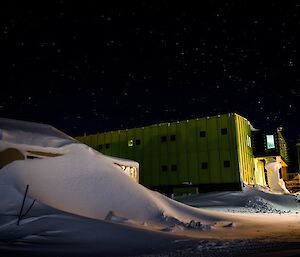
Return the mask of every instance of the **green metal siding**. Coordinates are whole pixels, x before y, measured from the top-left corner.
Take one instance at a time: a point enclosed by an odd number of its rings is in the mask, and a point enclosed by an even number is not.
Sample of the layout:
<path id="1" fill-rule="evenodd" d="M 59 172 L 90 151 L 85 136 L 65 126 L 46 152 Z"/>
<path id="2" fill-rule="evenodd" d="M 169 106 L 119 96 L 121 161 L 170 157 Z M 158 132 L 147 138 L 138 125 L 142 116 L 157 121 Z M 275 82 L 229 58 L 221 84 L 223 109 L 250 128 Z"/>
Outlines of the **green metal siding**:
<path id="1" fill-rule="evenodd" d="M 253 152 L 252 147 L 248 145 L 247 138 L 252 136 L 251 135 L 251 128 L 249 123 L 246 119 L 241 116 L 237 115 L 235 115 L 236 130 L 237 146 L 238 160 L 240 173 L 244 181 L 251 184 L 254 178 L 254 167 Z"/>
<path id="2" fill-rule="evenodd" d="M 236 183 L 240 182 L 239 169 L 249 165 L 249 158 L 244 156 L 241 152 L 244 148 L 243 142 L 245 134 L 249 134 L 250 127 L 241 121 L 242 117 L 235 114 L 227 114 L 223 115 L 177 122 L 158 124 L 145 127 L 103 133 L 76 138 L 82 142 L 108 155 L 135 160 L 140 163 L 140 183 L 146 186 L 152 187 L 159 186 L 181 185 L 185 182 L 190 182 L 194 185 L 209 184 Z M 224 161 L 229 161 L 231 167 L 224 167 Z M 205 131 L 205 137 L 200 137 L 200 131 Z M 128 140 L 133 140 L 133 146 L 128 146 Z M 222 129 L 227 129 L 227 134 L 222 135 Z M 162 137 L 166 137 L 166 141 L 162 143 Z M 136 145 L 136 140 L 140 140 L 140 145 Z M 167 171 L 163 171 L 163 167 L 167 167 Z M 172 134 L 176 137 L 171 140 Z M 102 149 L 100 150 L 99 145 L 102 145 Z M 109 148 L 105 147 L 109 143 Z"/>

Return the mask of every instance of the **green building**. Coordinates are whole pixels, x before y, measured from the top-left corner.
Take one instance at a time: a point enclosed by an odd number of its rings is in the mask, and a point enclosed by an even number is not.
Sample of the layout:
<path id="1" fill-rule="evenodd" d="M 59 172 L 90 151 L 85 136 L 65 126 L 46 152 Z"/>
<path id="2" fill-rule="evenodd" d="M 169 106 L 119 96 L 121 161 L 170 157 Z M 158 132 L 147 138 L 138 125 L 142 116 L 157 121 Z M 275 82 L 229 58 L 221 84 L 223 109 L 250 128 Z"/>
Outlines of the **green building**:
<path id="1" fill-rule="evenodd" d="M 273 156 L 286 165 L 280 152 L 269 153 L 261 151 L 259 156 L 255 158 L 252 143 L 252 137 L 255 130 L 247 119 L 235 113 L 221 115 L 175 122 L 156 124 L 144 127 L 121 130 L 77 137 L 78 140 L 107 155 L 135 160 L 140 164 L 139 175 L 139 182 L 146 187 L 170 194 L 175 192 L 194 189 L 198 191 L 233 190 L 241 189 L 242 183 L 266 185 L 264 166 L 264 155 Z"/>

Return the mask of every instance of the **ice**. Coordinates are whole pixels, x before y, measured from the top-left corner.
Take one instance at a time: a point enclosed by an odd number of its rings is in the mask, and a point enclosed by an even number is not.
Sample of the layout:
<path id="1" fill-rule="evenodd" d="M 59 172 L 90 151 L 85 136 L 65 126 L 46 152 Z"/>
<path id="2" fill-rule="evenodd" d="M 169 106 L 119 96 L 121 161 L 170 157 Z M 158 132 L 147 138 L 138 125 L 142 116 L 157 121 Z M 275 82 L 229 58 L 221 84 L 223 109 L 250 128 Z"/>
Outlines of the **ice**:
<path id="1" fill-rule="evenodd" d="M 253 187 L 245 186 L 242 191 L 235 191 L 217 192 L 209 193 L 186 197 L 178 197 L 177 200 L 186 204 L 200 208 L 207 208 L 212 209 L 232 212 L 249 213 L 274 213 L 278 214 L 287 213 L 300 213 L 300 203 L 299 196 L 294 194 L 281 194 L 272 192 L 272 191 L 257 185 Z"/>
<path id="2" fill-rule="evenodd" d="M 299 200 L 296 195 L 274 194 L 261 187 L 245 187 L 242 192 L 228 192 L 208 194 L 182 199 L 182 203 L 172 200 L 137 183 L 127 175 L 118 164 L 139 167 L 137 162 L 106 156 L 77 141 L 48 125 L 0 119 L 0 151 L 10 148 L 18 149 L 25 155 L 30 151 L 57 153 L 57 155 L 13 161 L 0 169 L 0 253 L 26 253 L 30 256 L 44 256 L 45 251 L 51 256 L 62 256 L 63 252 L 75 257 L 75 252 L 84 256 L 91 255 L 102 256 L 143 253 L 166 248 L 174 250 L 181 243 L 186 247 L 191 241 L 185 241 L 186 237 L 193 238 L 245 239 L 261 237 L 270 238 L 275 237 L 287 240 L 284 236 L 294 236 L 293 240 L 298 240 L 300 228 L 299 217 Z M 29 188 L 24 207 L 24 212 L 29 209 L 33 201 L 36 200 L 27 215 L 22 218 L 19 226 L 16 225 L 25 190 L 28 184 Z M 278 220 L 278 215 L 287 213 L 294 212 Z M 236 212 L 231 213 L 224 210 L 234 208 Z M 236 213 L 245 208 L 246 214 Z M 199 207 L 203 208 L 194 208 L 183 203 Z M 268 212 L 268 216 L 263 216 L 263 212 Z"/>
<path id="3" fill-rule="evenodd" d="M 280 179 L 279 174 L 279 169 L 281 168 L 281 164 L 279 162 L 275 161 L 268 161 L 265 167 L 267 171 L 268 184 L 272 192 L 276 193 L 280 193 L 289 194 L 289 191 L 287 190 L 284 182 L 283 179 Z"/>
<path id="4" fill-rule="evenodd" d="M 0 185 L 11 186 L 22 195 L 29 184 L 28 197 L 62 211 L 94 219 L 105 219 L 110 212 L 114 212 L 119 216 L 142 223 L 147 222 L 160 222 L 163 215 L 174 217 L 183 222 L 200 219 L 207 221 L 221 218 L 213 215 L 208 215 L 190 207 L 172 200 L 156 192 L 150 191 L 127 176 L 119 166 L 115 165 L 116 161 L 134 166 L 138 165 L 136 162 L 113 157 L 108 157 L 73 139 L 58 131 L 50 126 L 18 121 L 14 121 L 0 119 L 1 133 L 5 135 L 0 142 L 1 148 L 22 148 L 22 152 L 34 147 L 36 151 L 48 151 L 50 146 L 51 152 L 64 153 L 60 156 L 49 158 L 18 160 L 11 163 L 1 169 L 0 174 Z"/>

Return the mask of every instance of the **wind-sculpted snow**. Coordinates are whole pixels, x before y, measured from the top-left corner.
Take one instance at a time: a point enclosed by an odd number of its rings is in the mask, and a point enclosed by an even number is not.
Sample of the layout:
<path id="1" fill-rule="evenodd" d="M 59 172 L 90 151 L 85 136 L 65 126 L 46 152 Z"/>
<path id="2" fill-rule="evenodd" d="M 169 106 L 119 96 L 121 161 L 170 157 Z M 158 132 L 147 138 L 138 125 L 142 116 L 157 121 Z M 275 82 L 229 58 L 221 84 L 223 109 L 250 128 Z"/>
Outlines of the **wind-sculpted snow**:
<path id="1" fill-rule="evenodd" d="M 174 201 L 156 192 L 150 191 L 127 176 L 120 167 L 114 164 L 118 159 L 109 157 L 95 151 L 89 147 L 68 137 L 49 126 L 19 122 L 15 124 L 11 121 L 1 119 L 1 129 L 5 134 L 5 147 L 18 146 L 17 142 L 21 142 L 22 149 L 29 148 L 34 144 L 37 151 L 43 151 L 51 146 L 52 151 L 65 154 L 53 158 L 31 159 L 14 161 L 1 169 L 0 176 L 0 185 L 11 185 L 23 195 L 27 184 L 29 187 L 28 196 L 42 203 L 63 211 L 95 219 L 104 219 L 111 212 L 121 217 L 143 223 L 164 222 L 164 216 L 176 217 L 180 222 L 220 220 L 218 215 L 208 215 L 199 210 Z M 136 164 L 128 159 L 126 163 Z M 70 144 L 63 144 L 67 140 Z"/>
<path id="2" fill-rule="evenodd" d="M 3 118 L 0 118 L 0 137 L 1 143 L 6 142 L 22 145 L 22 144 L 26 145 L 46 147 L 60 147 L 64 145 L 77 142 L 76 140 L 67 135 L 53 127 L 49 125 L 44 124 L 40 124 L 29 122 L 12 120 Z"/>
<path id="3" fill-rule="evenodd" d="M 268 181 L 270 188 L 274 193 L 280 193 L 289 194 L 289 192 L 286 188 L 284 181 L 279 176 L 279 171 L 281 167 L 282 167 L 280 163 L 276 161 L 268 161 L 265 167 L 267 171 Z"/>
<path id="4" fill-rule="evenodd" d="M 140 253 L 150 252 L 154 249 L 168 249 L 175 253 L 181 244 L 187 249 L 192 249 L 189 244 L 195 244 L 190 238 L 207 238 L 227 240 L 262 238 L 273 239 L 299 240 L 300 227 L 298 209 L 299 198 L 295 196 L 263 192 L 258 188 L 247 188 L 242 192 L 232 192 L 212 194 L 186 199 L 186 203 L 196 206 L 204 206 L 208 209 L 199 209 L 171 200 L 156 192 L 151 191 L 140 185 L 127 175 L 118 164 L 139 167 L 136 162 L 106 156 L 78 142 L 50 126 L 0 119 L 0 155 L 6 149 L 17 150 L 23 154 L 24 158 L 16 158 L 9 162 L 2 162 L 3 167 L 0 171 L 0 253 L 5 256 L 35 256 L 121 256 Z M 243 214 L 212 210 L 207 207 L 219 206 L 223 209 L 260 209 L 267 213 Z M 25 201 L 23 214 L 27 213 L 17 226 L 17 218 L 21 207 L 25 189 L 29 185 L 28 194 Z M 204 244 L 202 240 L 194 252 L 186 252 L 185 256 L 191 256 L 202 250 Z M 282 217 L 272 211 L 283 206 L 294 212 L 282 211 Z M 39 159 L 28 159 L 29 154 L 40 154 Z M 204 248 L 204 256 L 209 256 Z M 217 246 L 213 245 L 213 253 Z"/>

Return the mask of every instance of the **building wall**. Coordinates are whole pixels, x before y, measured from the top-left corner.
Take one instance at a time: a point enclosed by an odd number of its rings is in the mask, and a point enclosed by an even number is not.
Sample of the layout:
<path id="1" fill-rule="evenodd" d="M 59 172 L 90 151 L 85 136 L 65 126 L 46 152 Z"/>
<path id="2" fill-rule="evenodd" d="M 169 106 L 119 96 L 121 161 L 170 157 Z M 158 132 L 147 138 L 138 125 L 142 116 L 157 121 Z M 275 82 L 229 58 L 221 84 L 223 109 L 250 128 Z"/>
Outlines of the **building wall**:
<path id="1" fill-rule="evenodd" d="M 22 153 L 22 152 L 17 149 L 13 148 L 9 148 L 0 152 L 0 169 L 14 161 L 19 160 L 24 160 L 25 158 L 25 157 Z"/>
<path id="2" fill-rule="evenodd" d="M 289 163 L 288 149 L 287 144 L 280 130 L 277 129 L 277 142 L 278 146 L 277 146 L 279 150 L 279 154 L 283 159 L 285 163 Z"/>
<path id="3" fill-rule="evenodd" d="M 267 183 L 265 173 L 265 163 L 264 159 L 260 158 L 254 158 L 255 172 L 255 184 L 263 186 L 267 186 Z"/>
<path id="4" fill-rule="evenodd" d="M 254 164 L 253 153 L 251 142 L 251 127 L 248 121 L 243 117 L 239 115 L 235 114 L 235 122 L 236 136 L 237 144 L 236 142 L 237 148 L 238 160 L 241 177 L 246 183 L 251 184 L 256 183 L 255 170 Z M 259 177 L 257 180 L 261 180 Z"/>
<path id="5" fill-rule="evenodd" d="M 171 186 L 181 186 L 188 183 L 195 185 L 233 183 L 240 184 L 240 178 L 239 170 L 243 171 L 243 176 L 248 182 L 253 174 L 253 159 L 250 160 L 252 152 L 246 142 L 247 136 L 251 137 L 250 130 L 250 126 L 244 118 L 236 114 L 227 114 L 223 115 L 177 122 L 158 124 L 140 128 L 109 132 L 80 137 L 76 138 L 80 141 L 96 149 L 105 154 L 134 160 L 140 163 L 140 183 L 148 187 Z"/>

